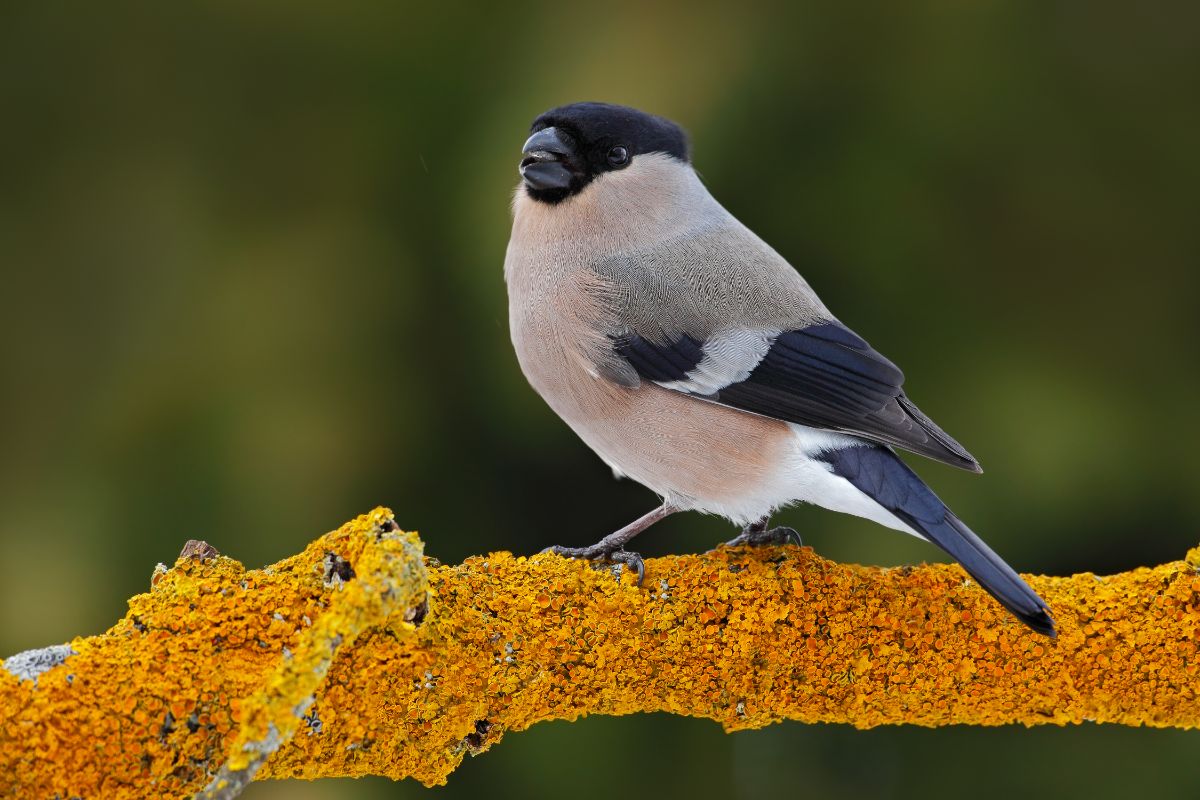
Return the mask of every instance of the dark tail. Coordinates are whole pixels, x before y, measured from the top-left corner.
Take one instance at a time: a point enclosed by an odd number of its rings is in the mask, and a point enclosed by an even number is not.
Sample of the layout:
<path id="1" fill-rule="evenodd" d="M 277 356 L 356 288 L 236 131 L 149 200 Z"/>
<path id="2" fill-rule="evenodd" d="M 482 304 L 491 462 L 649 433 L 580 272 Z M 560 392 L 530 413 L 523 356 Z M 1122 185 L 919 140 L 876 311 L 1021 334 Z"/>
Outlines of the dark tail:
<path id="1" fill-rule="evenodd" d="M 844 478 L 919 533 L 955 558 L 972 577 L 1002 605 L 1033 630 L 1051 637 L 1056 635 L 1054 622 L 1048 613 L 1045 602 L 1027 585 L 1025 581 L 960 520 L 956 517 L 922 480 L 888 448 L 872 445 L 862 445 L 827 451 L 818 456 L 831 465 L 834 473 Z"/>

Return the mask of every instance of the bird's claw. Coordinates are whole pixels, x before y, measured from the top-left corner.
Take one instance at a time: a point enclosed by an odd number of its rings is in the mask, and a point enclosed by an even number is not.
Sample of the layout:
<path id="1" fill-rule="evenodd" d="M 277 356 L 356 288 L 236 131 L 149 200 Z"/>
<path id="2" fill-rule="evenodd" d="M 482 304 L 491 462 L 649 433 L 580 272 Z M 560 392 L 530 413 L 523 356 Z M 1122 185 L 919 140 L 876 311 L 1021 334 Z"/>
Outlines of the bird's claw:
<path id="1" fill-rule="evenodd" d="M 608 550 L 595 546 L 575 548 L 561 546 L 553 546 L 542 549 L 541 553 L 553 553 L 564 557 L 599 562 L 605 561 L 619 564 L 632 569 L 636 572 L 636 585 L 641 586 L 645 576 L 645 563 L 640 554 L 622 549 Z"/>
<path id="2" fill-rule="evenodd" d="M 794 528 L 782 526 L 769 529 L 755 529 L 752 525 L 741 532 L 738 536 L 726 543 L 727 547 L 749 546 L 753 547 L 792 544 L 798 547 L 803 545 L 802 539 Z"/>

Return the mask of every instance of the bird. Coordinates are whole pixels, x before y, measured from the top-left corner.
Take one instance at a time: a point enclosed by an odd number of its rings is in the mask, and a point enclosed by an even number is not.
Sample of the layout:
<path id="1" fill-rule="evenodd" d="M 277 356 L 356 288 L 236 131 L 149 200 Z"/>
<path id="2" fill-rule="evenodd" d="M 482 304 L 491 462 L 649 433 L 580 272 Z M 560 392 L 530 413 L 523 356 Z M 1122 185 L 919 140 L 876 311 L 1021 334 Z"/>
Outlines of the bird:
<path id="1" fill-rule="evenodd" d="M 620 562 L 644 577 L 644 561 L 625 546 L 653 524 L 677 512 L 696 511 L 722 516 L 743 529 L 730 545 L 763 545 L 799 539 L 790 528 L 769 527 L 773 512 L 802 502 L 858 516 L 931 542 L 957 560 L 974 581 L 1031 630 L 1053 638 L 1056 628 L 1047 605 L 1020 576 L 952 512 L 896 453 L 898 448 L 971 472 L 982 472 L 978 460 L 920 410 L 906 394 L 904 372 L 833 315 L 797 270 L 714 199 L 693 167 L 690 139 L 676 122 L 631 107 L 601 102 L 578 102 L 551 109 L 535 117 L 522 150 L 504 266 L 511 338 L 522 373 L 538 394 L 615 473 L 643 484 L 661 498 L 660 506 L 589 547 L 553 546 L 547 550 L 571 558 Z"/>

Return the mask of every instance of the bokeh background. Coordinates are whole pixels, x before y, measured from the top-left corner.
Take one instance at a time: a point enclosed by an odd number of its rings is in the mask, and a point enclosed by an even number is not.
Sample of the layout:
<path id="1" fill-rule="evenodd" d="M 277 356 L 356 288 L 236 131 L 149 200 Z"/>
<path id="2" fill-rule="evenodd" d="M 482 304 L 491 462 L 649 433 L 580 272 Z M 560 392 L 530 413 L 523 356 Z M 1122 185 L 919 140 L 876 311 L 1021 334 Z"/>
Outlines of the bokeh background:
<path id="1" fill-rule="evenodd" d="M 6 4 L 0 41 L 0 655 L 104 630 L 187 538 L 203 538 L 252 566 L 270 563 L 373 505 L 386 504 L 447 563 L 488 550 L 589 543 L 653 505 L 647 491 L 612 476 L 525 385 L 509 346 L 501 269 L 520 147 L 530 119 L 549 106 L 584 98 L 630 103 L 677 119 L 693 134 L 696 166 L 721 201 L 799 267 L 841 318 L 905 368 L 912 397 L 984 462 L 982 478 L 926 463 L 916 465 L 958 511 L 1020 569 L 1039 572 L 1116 571 L 1178 557 L 1200 539 L 1196 446 L 1200 148 L 1200 24 L 1195 6 L 1020 2 L 745 5 L 288 2 Z M 436 796 L 610 797 L 616 791 L 691 797 L 1007 797 L 1024 795 L 1193 797 L 1197 734 L 1116 728 L 872 730 L 790 724 L 727 737 L 711 722 L 654 716 L 542 725 L 466 762 Z M 930 546 L 857 520 L 799 508 L 784 515 L 820 553 L 839 559 L 892 565 L 940 558 Z M 251 800 L 422 797 L 420 785 L 374 780 L 255 784 Z M 645 554 L 704 550 L 731 531 L 717 519 L 674 517 L 639 542 Z"/>

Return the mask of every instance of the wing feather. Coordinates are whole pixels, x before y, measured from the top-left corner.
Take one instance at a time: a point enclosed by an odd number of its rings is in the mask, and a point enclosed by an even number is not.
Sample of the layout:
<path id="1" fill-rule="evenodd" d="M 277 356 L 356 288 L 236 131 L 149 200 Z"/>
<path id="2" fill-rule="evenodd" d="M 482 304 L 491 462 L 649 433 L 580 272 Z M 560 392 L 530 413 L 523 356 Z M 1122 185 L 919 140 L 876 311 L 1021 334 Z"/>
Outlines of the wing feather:
<path id="1" fill-rule="evenodd" d="M 972 455 L 917 408 L 903 391 L 903 371 L 848 328 L 833 320 L 793 330 L 772 332 L 767 349 L 746 347 L 744 365 L 729 364 L 738 354 L 729 352 L 729 341 L 757 341 L 753 338 L 716 334 L 703 342 L 685 334 L 660 344 L 632 332 L 615 338 L 614 349 L 645 379 L 704 400 L 793 423 L 848 433 L 915 452 L 957 467 L 977 472 L 981 469 Z M 724 373 L 739 379 L 714 387 L 717 362 Z"/>

